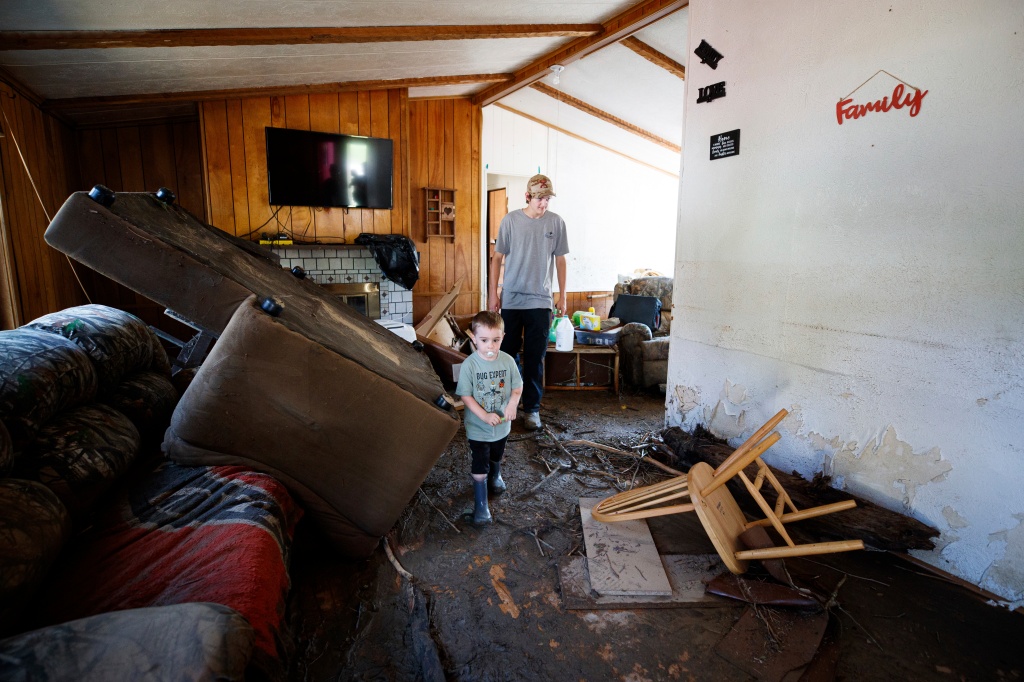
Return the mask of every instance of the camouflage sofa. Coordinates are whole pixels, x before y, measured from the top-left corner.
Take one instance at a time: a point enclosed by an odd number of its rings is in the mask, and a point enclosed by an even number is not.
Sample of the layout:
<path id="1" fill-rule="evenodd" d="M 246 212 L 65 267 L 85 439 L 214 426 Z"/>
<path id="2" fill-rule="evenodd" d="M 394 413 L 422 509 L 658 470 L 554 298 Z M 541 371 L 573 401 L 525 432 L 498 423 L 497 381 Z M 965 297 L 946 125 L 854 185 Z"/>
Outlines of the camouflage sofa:
<path id="1" fill-rule="evenodd" d="M 14 330 L 0 331 L 0 680 L 223 679 L 283 676 L 278 635 L 288 583 L 286 555 L 294 526 L 301 514 L 282 485 L 268 476 L 237 467 L 183 467 L 164 460 L 158 448 L 178 400 L 166 354 L 156 335 L 139 318 L 112 308 L 90 304 L 53 313 Z"/>

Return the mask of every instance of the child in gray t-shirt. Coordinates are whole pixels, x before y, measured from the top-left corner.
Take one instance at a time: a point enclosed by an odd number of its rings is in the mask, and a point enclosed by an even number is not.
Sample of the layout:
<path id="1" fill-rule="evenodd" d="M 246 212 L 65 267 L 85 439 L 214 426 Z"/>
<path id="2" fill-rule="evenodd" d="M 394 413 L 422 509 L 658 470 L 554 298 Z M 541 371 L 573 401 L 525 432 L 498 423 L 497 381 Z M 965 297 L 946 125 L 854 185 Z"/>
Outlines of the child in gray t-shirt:
<path id="1" fill-rule="evenodd" d="M 472 457 L 471 471 L 474 491 L 473 524 L 480 525 L 492 522 L 488 501 L 488 491 L 496 495 L 502 493 L 506 487 L 501 475 L 500 468 L 506 442 L 516 413 L 523 387 L 522 379 L 514 359 L 499 349 L 504 335 L 502 318 L 497 312 L 481 311 L 471 319 L 469 334 L 477 350 L 463 362 L 456 391 L 466 407 L 463 420 Z"/>

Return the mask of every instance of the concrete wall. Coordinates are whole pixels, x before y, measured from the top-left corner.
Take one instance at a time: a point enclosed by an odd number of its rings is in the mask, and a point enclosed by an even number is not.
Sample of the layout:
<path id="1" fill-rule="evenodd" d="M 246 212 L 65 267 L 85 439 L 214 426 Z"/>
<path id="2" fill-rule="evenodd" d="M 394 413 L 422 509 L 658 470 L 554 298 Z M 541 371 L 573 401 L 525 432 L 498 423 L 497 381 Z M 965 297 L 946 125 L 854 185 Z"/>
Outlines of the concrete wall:
<path id="1" fill-rule="evenodd" d="M 638 268 L 651 268 L 667 274 L 672 272 L 678 183 L 674 177 L 553 130 L 503 109 L 488 106 L 484 111 L 483 159 L 487 173 L 528 177 L 540 171 L 550 176 L 557 195 L 550 203 L 550 210 L 562 216 L 569 230 L 569 246 L 567 288 L 571 291 L 607 291 L 612 289 L 619 273 L 629 273 Z M 522 195 L 509 193 L 509 209 L 514 210 L 525 206 Z"/>
<path id="2" fill-rule="evenodd" d="M 896 0 L 837 3 L 780 0 L 770 3 L 733 3 L 692 0 L 689 45 L 705 40 L 725 56 L 715 71 L 690 54 L 677 249 L 675 304 L 667 409 L 667 423 L 689 427 L 701 422 L 736 444 L 781 407 L 792 412 L 767 460 L 809 476 L 824 469 L 836 485 L 941 529 L 938 550 L 920 553 L 923 559 L 1019 603 L 1024 601 L 1024 184 L 1024 2 L 989 0 L 967 3 Z M 855 105 L 892 97 L 898 78 L 926 92 L 915 117 L 910 106 L 837 121 L 837 102 L 848 96 Z M 710 136 L 741 128 L 740 155 L 709 162 Z M 727 96 L 711 103 L 696 104 L 699 88 L 725 80 Z"/>

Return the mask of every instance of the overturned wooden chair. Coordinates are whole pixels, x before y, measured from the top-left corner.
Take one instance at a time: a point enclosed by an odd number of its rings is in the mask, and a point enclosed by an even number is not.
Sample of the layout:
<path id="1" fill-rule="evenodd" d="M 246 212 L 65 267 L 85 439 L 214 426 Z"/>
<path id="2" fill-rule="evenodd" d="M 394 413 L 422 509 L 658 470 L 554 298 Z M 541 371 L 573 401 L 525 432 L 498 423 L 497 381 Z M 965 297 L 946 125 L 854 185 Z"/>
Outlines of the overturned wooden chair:
<path id="1" fill-rule="evenodd" d="M 614 522 L 694 511 L 729 571 L 738 574 L 745 573 L 749 560 L 772 559 L 849 551 L 865 548 L 862 540 L 849 540 L 804 544 L 795 544 L 785 527 L 786 523 L 825 515 L 855 507 L 857 502 L 851 500 L 798 510 L 776 477 L 759 457 L 780 439 L 779 433 L 771 431 L 788 415 L 784 408 L 761 427 L 714 470 L 705 462 L 695 464 L 687 474 L 652 485 L 623 492 L 604 499 L 592 509 L 593 518 L 603 522 Z M 735 477 L 740 479 L 765 515 L 762 519 L 748 522 L 725 484 Z M 751 528 L 772 526 L 788 546 L 748 550 L 739 537 Z M 774 508 L 760 491 L 766 480 L 775 491 L 777 496 Z M 753 481 L 743 471 L 752 463 L 756 463 L 758 471 Z"/>

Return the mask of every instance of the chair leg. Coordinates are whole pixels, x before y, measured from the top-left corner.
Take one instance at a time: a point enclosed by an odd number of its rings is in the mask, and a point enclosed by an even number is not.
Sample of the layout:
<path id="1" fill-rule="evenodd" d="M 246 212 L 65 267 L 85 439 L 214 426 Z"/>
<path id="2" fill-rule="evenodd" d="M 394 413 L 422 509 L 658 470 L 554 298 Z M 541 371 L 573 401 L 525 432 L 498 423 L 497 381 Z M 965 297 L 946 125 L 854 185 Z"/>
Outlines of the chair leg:
<path id="1" fill-rule="evenodd" d="M 784 514 L 778 517 L 783 524 L 821 516 L 857 507 L 855 500 L 847 500 L 834 503 L 806 509 L 791 513 Z M 748 527 L 759 526 L 768 526 L 772 524 L 770 519 L 762 519 L 748 524 Z"/>
<path id="2" fill-rule="evenodd" d="M 753 560 L 807 556 L 834 553 L 864 549 L 864 544 L 862 540 L 843 540 L 839 541 L 807 544 L 784 547 L 744 550 L 735 552 L 735 558 L 742 560 Z"/>

